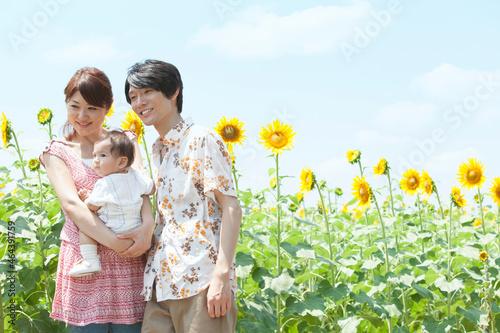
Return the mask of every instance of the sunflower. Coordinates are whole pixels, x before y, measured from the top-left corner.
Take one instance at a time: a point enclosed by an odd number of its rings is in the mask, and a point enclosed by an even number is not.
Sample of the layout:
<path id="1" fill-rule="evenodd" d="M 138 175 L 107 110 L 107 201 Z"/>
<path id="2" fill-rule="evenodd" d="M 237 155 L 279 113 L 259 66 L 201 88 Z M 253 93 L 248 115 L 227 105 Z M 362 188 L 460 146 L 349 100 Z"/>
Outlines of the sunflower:
<path id="1" fill-rule="evenodd" d="M 347 203 L 343 205 L 342 212 L 347 214 L 348 212 L 348 204 Z"/>
<path id="2" fill-rule="evenodd" d="M 300 191 L 304 193 L 307 193 L 312 190 L 314 186 L 316 183 L 315 175 L 314 174 L 309 168 L 305 167 L 301 172 L 300 177 Z"/>
<path id="3" fill-rule="evenodd" d="M 420 182 L 421 180 L 421 188 L 424 192 L 427 197 L 428 199 L 433 192 L 434 192 L 434 187 L 435 189 L 434 183 L 432 179 L 429 175 L 425 170 L 422 170 L 421 177 Z"/>
<path id="4" fill-rule="evenodd" d="M 361 156 L 361 152 L 358 150 L 349 150 L 346 154 L 347 158 L 349 163 L 353 164 L 358 162 Z"/>
<path id="5" fill-rule="evenodd" d="M 356 207 L 360 207 L 362 211 L 370 207 L 371 191 L 371 189 L 369 185 L 366 181 L 364 175 L 361 179 L 359 176 L 355 176 L 357 177 L 353 180 L 352 189 L 352 193 L 357 201 L 359 201 L 358 206 Z"/>
<path id="6" fill-rule="evenodd" d="M 336 189 L 335 187 L 335 195 L 338 196 L 342 196 L 343 194 L 343 192 L 341 188 L 337 187 Z"/>
<path id="7" fill-rule="evenodd" d="M 482 251 L 479 255 L 479 259 L 483 261 L 486 261 L 488 259 L 488 255 L 486 251 Z"/>
<path id="8" fill-rule="evenodd" d="M 318 206 L 317 209 L 319 214 L 323 214 L 323 206 L 321 202 L 318 202 Z M 325 213 L 328 214 L 329 212 L 328 208 L 327 207 Z"/>
<path id="9" fill-rule="evenodd" d="M 292 203 L 288 206 L 288 210 L 293 213 L 297 211 L 299 207 L 296 204 Z"/>
<path id="10" fill-rule="evenodd" d="M 4 112 L 2 112 L 2 116 L 0 118 L 0 126 L 2 134 L 3 147 L 6 148 L 10 141 L 12 137 L 12 129 L 10 121 L 5 116 Z"/>
<path id="11" fill-rule="evenodd" d="M 414 169 L 409 169 L 403 174 L 403 178 L 400 180 L 400 184 L 401 188 L 405 193 L 409 195 L 413 195 L 417 193 L 421 185 L 421 182 L 419 173 Z"/>
<path id="12" fill-rule="evenodd" d="M 482 222 L 481 219 L 478 218 L 473 224 L 474 227 L 478 227 L 481 226 Z"/>
<path id="13" fill-rule="evenodd" d="M 224 116 L 217 124 L 214 128 L 223 139 L 226 143 L 230 145 L 238 143 L 238 144 L 242 145 L 246 137 L 247 136 L 243 135 L 246 130 L 242 129 L 244 123 L 240 122 L 238 118 L 226 119 Z"/>
<path id="14" fill-rule="evenodd" d="M 47 108 L 42 108 L 38 113 L 37 118 L 40 125 L 44 125 L 50 123 L 52 119 L 53 115 L 53 113 L 51 109 Z"/>
<path id="15" fill-rule="evenodd" d="M 469 190 L 477 186 L 481 187 L 485 180 L 484 171 L 485 167 L 481 163 L 481 162 L 473 158 L 469 158 L 467 162 L 462 163 L 459 168 L 458 180 L 461 184 L 463 188 L 469 189 Z"/>
<path id="16" fill-rule="evenodd" d="M 290 150 L 293 146 L 293 138 L 295 134 L 290 124 L 285 124 L 276 119 L 271 123 L 268 124 L 267 127 L 262 127 L 259 136 L 263 145 L 266 149 L 270 150 L 274 153 L 279 155 L 285 150 Z"/>
<path id="17" fill-rule="evenodd" d="M 105 120 L 107 120 L 107 118 L 112 116 L 113 115 L 115 111 L 114 109 L 114 105 L 112 105 L 109 110 L 105 117 Z"/>
<path id="18" fill-rule="evenodd" d="M 270 182 L 270 187 L 274 189 L 276 188 L 276 177 L 273 177 Z"/>
<path id="19" fill-rule="evenodd" d="M 304 198 L 304 194 L 301 192 L 298 192 L 298 194 L 297 192 L 295 196 L 298 198 L 299 205 L 303 200 Z"/>
<path id="20" fill-rule="evenodd" d="M 465 207 L 467 202 L 464 198 L 464 197 L 463 193 L 462 195 L 460 189 L 456 187 L 454 187 L 452 188 L 451 199 L 453 203 L 456 207 Z"/>
<path id="21" fill-rule="evenodd" d="M 40 162 L 38 158 L 33 158 L 29 160 L 28 164 L 29 170 L 33 172 L 38 170 L 40 167 Z"/>
<path id="22" fill-rule="evenodd" d="M 373 171 L 375 176 L 386 174 L 388 174 L 387 173 L 389 169 L 387 160 L 383 158 L 381 158 L 376 166 L 373 167 Z"/>
<path id="23" fill-rule="evenodd" d="M 125 113 L 126 116 L 125 121 L 122 121 L 121 126 L 124 130 L 130 130 L 134 132 L 137 136 L 138 138 L 138 142 L 141 143 L 141 138 L 143 134 L 144 130 L 144 126 L 142 122 L 135 112 L 131 110 L 130 110 Z"/>
<path id="24" fill-rule="evenodd" d="M 304 208 L 302 208 L 298 211 L 300 212 L 298 213 L 300 217 L 305 218 Z"/>
<path id="25" fill-rule="evenodd" d="M 493 200 L 497 205 L 498 206 L 500 206 L 500 177 L 496 177 L 493 181 L 492 186 L 490 189 L 490 195 Z"/>

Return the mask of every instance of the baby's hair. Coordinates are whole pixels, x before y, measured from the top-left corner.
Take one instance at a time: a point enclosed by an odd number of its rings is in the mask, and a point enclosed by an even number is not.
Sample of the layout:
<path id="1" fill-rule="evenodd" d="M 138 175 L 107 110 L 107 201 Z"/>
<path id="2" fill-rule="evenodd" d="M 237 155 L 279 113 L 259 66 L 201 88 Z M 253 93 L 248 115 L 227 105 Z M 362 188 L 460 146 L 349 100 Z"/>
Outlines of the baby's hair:
<path id="1" fill-rule="evenodd" d="M 100 142 L 109 139 L 110 143 L 110 150 L 111 154 L 114 158 L 121 157 L 127 157 L 128 161 L 126 167 L 131 166 L 133 162 L 135 157 L 134 144 L 127 136 L 123 131 L 119 130 L 111 130 L 106 133 L 103 138 L 97 141 Z"/>

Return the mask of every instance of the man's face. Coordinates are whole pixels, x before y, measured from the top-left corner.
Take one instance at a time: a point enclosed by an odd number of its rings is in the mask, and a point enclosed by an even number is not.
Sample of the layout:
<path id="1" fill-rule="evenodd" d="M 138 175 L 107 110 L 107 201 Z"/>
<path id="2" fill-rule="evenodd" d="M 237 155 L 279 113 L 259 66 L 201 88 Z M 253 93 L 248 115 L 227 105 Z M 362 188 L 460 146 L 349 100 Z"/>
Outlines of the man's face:
<path id="1" fill-rule="evenodd" d="M 176 103 L 175 96 L 169 99 L 160 91 L 150 88 L 136 88 L 130 87 L 129 92 L 129 97 L 131 101 L 131 106 L 134 111 L 147 127 L 152 125 L 156 127 L 169 120 L 172 115 L 178 113 L 175 103 Z"/>

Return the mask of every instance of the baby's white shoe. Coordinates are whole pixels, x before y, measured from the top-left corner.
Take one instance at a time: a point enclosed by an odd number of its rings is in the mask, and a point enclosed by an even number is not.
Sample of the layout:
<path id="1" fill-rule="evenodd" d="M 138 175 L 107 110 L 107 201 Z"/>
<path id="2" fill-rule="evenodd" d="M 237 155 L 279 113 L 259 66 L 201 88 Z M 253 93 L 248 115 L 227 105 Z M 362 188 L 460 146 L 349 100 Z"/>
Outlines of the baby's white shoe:
<path id="1" fill-rule="evenodd" d="M 79 262 L 69 271 L 69 275 L 73 277 L 81 277 L 100 272 L 101 271 L 101 267 L 99 259 L 91 259 L 89 260 L 83 260 Z"/>

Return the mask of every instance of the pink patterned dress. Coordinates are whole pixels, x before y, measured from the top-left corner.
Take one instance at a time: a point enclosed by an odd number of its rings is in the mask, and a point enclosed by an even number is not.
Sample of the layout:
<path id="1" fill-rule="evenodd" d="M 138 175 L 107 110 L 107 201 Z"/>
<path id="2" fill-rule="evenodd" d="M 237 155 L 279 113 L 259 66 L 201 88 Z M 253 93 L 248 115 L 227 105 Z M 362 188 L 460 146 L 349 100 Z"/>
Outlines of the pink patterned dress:
<path id="1" fill-rule="evenodd" d="M 107 323 L 124 324 L 131 324 L 142 321 L 145 305 L 144 297 L 141 293 L 143 286 L 145 261 L 142 257 L 134 258 L 122 258 L 114 251 L 102 245 L 98 244 L 98 254 L 100 258 L 102 269 L 100 273 L 78 278 L 69 277 L 68 272 L 81 258 L 79 246 L 79 229 L 65 212 L 66 221 L 60 235 L 61 241 L 56 281 L 56 285 L 51 318 L 73 325 L 82 326 L 92 323 L 99 324 Z M 91 167 L 82 162 L 80 158 L 66 142 L 59 140 L 52 140 L 44 150 L 40 158 L 43 165 L 43 153 L 48 153 L 62 159 L 66 164 L 73 178 L 77 190 L 83 189 L 92 190 L 96 181 L 100 178 Z M 133 135 L 129 133 L 129 138 Z"/>

